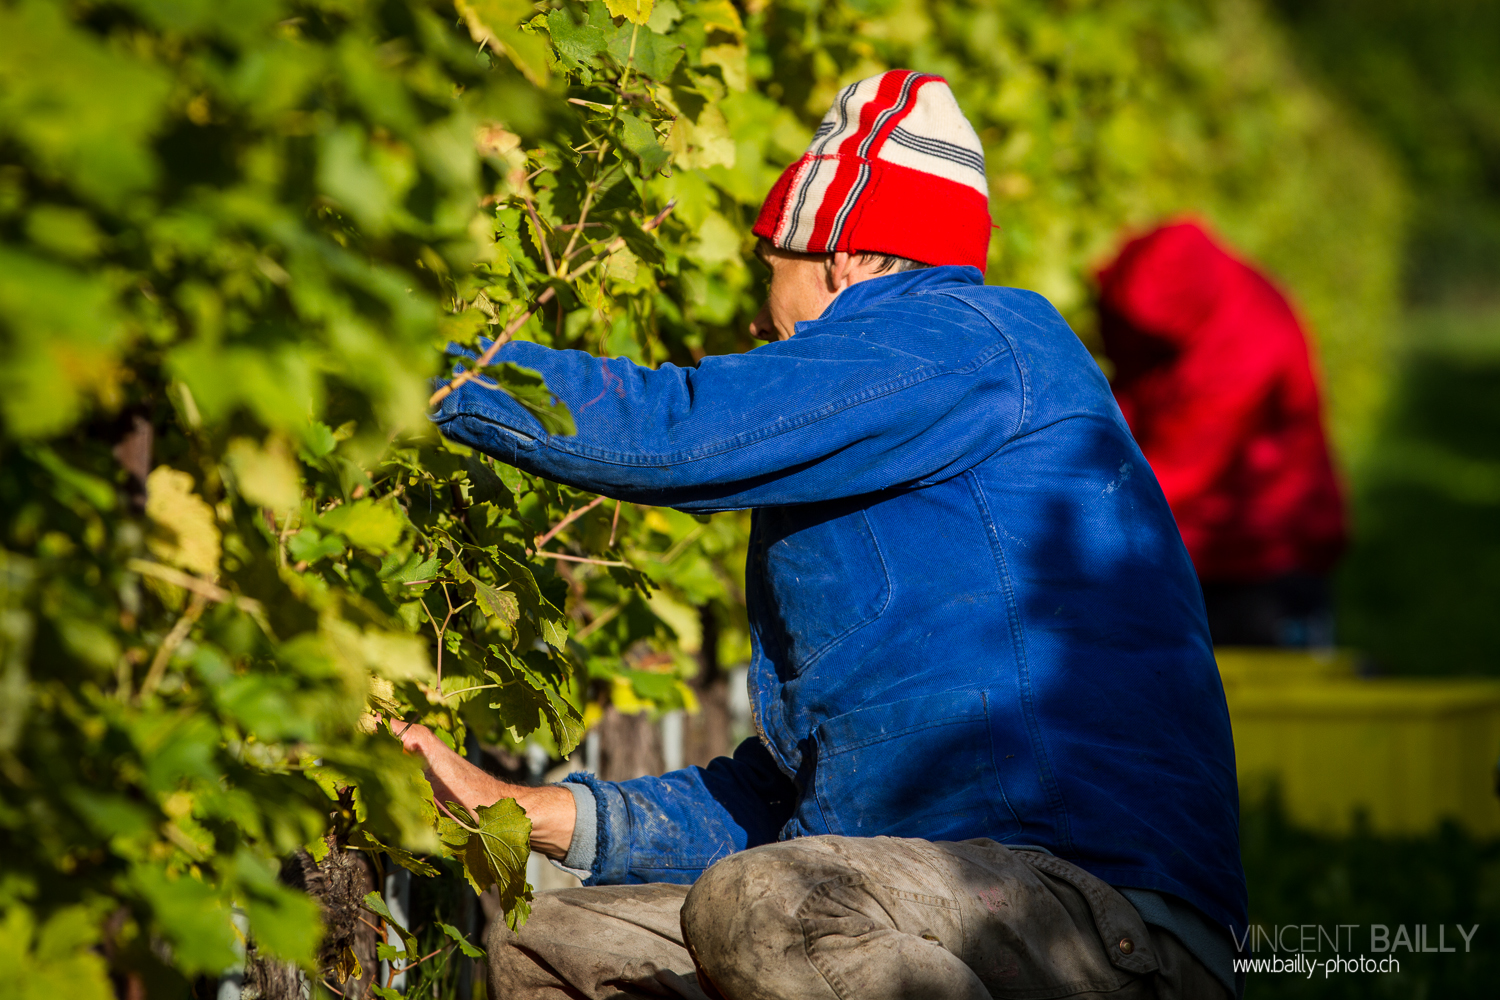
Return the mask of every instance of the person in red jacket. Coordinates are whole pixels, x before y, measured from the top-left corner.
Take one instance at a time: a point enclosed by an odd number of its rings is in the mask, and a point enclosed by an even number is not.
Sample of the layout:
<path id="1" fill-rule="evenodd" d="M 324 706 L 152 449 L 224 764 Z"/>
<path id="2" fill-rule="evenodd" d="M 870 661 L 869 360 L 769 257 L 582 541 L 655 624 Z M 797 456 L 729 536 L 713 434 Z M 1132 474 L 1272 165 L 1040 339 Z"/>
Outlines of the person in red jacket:
<path id="1" fill-rule="evenodd" d="M 1116 259 L 1099 272 L 1101 329 L 1105 350 L 1115 368 L 1113 386 L 1117 402 L 1162 487 L 1202 582 L 1212 636 L 1219 645 L 1326 645 L 1332 642 L 1328 576 L 1345 544 L 1344 504 L 1326 444 L 1318 389 L 1303 328 L 1288 301 L 1265 276 L 1221 247 L 1200 224 L 1187 221 L 1166 225 L 1127 243 Z"/>

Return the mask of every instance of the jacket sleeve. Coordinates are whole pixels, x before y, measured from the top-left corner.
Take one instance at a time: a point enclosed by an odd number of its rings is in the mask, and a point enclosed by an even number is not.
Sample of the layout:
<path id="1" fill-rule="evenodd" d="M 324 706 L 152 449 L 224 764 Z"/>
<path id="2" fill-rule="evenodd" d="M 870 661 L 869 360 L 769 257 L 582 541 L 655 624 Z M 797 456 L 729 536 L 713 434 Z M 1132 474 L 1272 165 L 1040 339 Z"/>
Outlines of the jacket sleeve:
<path id="1" fill-rule="evenodd" d="M 527 343 L 506 344 L 497 358 L 536 370 L 575 416 L 577 435 L 551 436 L 518 403 L 478 379 L 449 394 L 432 418 L 446 436 L 535 474 L 619 499 L 701 512 L 813 502 L 938 481 L 965 471 L 1003 446 L 1018 420 L 1016 367 L 1007 345 L 998 336 L 962 357 L 935 361 L 865 338 L 839 321 L 815 323 L 792 339 L 759 347 L 745 354 L 707 357 L 695 368 L 645 368 L 622 358 L 602 359 L 583 352 L 554 350 Z"/>
<path id="2" fill-rule="evenodd" d="M 732 758 L 718 757 L 706 767 L 688 767 L 657 777 L 645 777 L 619 783 L 601 781 L 591 775 L 573 775 L 567 780 L 587 783 L 597 802 L 596 855 L 587 885 L 657 882 L 691 884 L 714 862 L 730 854 L 774 841 L 796 807 L 797 786 L 781 771 L 759 739 L 752 737 L 737 747 Z"/>

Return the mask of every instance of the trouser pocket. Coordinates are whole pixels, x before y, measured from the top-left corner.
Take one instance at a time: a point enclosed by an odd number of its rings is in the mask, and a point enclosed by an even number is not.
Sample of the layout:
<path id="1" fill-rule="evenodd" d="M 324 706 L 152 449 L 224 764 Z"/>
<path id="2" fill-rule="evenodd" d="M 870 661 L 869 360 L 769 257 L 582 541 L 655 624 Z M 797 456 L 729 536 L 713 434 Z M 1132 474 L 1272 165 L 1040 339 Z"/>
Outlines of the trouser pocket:
<path id="1" fill-rule="evenodd" d="M 1114 888 L 1081 868 L 1059 858 L 1037 852 L 1020 851 L 1012 853 L 1038 872 L 1071 886 L 1085 901 L 1110 963 L 1118 968 L 1137 975 L 1145 975 L 1157 970 L 1158 964 L 1145 923 L 1131 904 Z"/>

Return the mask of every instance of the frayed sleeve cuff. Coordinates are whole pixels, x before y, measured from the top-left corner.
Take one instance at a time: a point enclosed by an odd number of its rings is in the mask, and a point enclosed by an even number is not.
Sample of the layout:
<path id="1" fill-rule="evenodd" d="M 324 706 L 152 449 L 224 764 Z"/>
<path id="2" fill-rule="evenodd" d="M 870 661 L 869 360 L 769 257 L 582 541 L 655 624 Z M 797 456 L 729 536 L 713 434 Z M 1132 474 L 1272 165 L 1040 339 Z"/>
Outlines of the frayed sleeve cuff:
<path id="1" fill-rule="evenodd" d="M 564 784 L 571 787 L 580 813 L 565 864 L 588 872 L 585 884 L 623 884 L 628 878 L 629 817 L 624 797 L 614 783 L 601 780 L 588 772 L 575 772 L 565 779 Z M 581 852 L 581 829 L 585 824 L 584 814 L 587 810 L 584 795 L 593 802 L 592 845 L 590 864 L 572 865 L 576 851 Z"/>

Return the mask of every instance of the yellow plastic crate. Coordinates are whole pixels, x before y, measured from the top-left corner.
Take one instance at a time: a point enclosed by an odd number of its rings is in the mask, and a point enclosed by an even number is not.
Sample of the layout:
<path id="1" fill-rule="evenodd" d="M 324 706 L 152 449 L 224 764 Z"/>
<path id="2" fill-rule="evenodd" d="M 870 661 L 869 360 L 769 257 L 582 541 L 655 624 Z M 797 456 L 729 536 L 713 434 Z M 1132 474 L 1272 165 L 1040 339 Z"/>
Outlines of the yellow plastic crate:
<path id="1" fill-rule="evenodd" d="M 1356 677 L 1355 657 L 1352 651 L 1340 649 L 1328 650 L 1285 650 L 1270 648 L 1215 647 L 1215 656 L 1226 688 L 1245 684 L 1280 685 L 1311 680 L 1323 680 Z"/>
<path id="2" fill-rule="evenodd" d="M 1364 811 L 1375 831 L 1418 834 L 1432 830 L 1444 818 L 1454 819 L 1477 836 L 1500 836 L 1500 800 L 1495 793 L 1495 765 L 1500 752 L 1500 681 L 1464 680 L 1359 679 L 1353 676 L 1351 659 L 1336 656 L 1309 663 L 1313 654 L 1228 650 L 1218 651 L 1234 733 L 1240 788 L 1246 798 L 1261 796 L 1273 781 L 1279 788 L 1290 818 L 1304 826 L 1335 833 L 1348 832 L 1356 811 Z"/>

